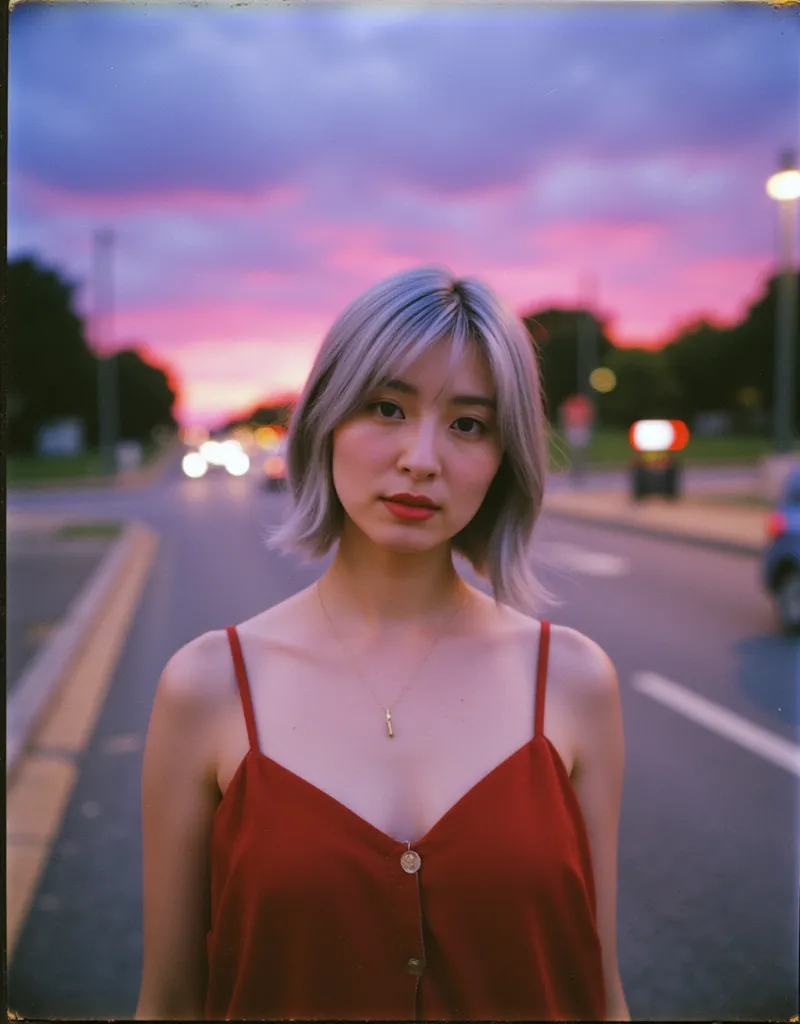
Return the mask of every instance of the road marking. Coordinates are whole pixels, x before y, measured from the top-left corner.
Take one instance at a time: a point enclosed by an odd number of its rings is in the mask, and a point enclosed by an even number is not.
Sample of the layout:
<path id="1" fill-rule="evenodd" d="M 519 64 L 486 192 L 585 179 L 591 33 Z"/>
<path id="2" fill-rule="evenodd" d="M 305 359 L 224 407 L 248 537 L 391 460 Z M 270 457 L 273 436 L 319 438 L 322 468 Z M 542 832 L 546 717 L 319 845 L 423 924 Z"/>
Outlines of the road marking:
<path id="1" fill-rule="evenodd" d="M 626 557 L 604 552 L 597 552 L 566 542 L 552 542 L 540 545 L 538 550 L 541 554 L 541 560 L 544 565 L 569 569 L 591 576 L 617 577 L 630 573 L 630 560 Z"/>
<path id="2" fill-rule="evenodd" d="M 633 687 L 700 725 L 726 738 L 757 755 L 800 777 L 800 746 L 784 739 L 767 730 L 755 725 L 743 717 L 698 695 L 687 688 L 653 672 L 640 672 L 633 675 L 632 682 Z"/>
<path id="3" fill-rule="evenodd" d="M 11 961 L 17 940 L 27 917 L 78 777 L 76 757 L 89 741 L 109 688 L 154 558 L 158 542 L 157 535 L 147 527 L 136 526 L 135 542 L 130 549 L 111 597 L 93 621 L 90 635 L 54 699 L 10 783 L 7 794 L 7 909 L 6 914 L 7 962 Z M 89 801 L 82 809 L 91 816 L 100 811 L 100 806 Z M 32 841 L 16 844 L 15 839 L 23 836 Z"/>

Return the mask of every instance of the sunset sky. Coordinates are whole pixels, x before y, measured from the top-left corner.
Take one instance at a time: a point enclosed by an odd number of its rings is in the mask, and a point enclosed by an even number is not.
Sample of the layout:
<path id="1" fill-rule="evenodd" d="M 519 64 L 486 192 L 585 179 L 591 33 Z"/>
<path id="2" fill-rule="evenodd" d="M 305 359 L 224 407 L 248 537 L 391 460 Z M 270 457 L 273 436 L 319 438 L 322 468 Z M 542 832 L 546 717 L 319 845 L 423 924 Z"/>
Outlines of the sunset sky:
<path id="1" fill-rule="evenodd" d="M 794 10 L 739 4 L 386 5 L 204 5 L 20 4 L 10 15 L 8 239 L 10 257 L 32 255 L 78 283 L 81 312 L 91 310 L 92 233 L 103 226 L 115 231 L 113 348 L 134 346 L 171 372 L 180 390 L 182 420 L 210 424 L 276 392 L 300 387 L 326 328 L 343 306 L 373 282 L 400 268 L 436 262 L 485 279 L 520 313 L 581 301 L 582 281 L 594 281 L 595 304 L 620 344 L 659 344 L 697 316 L 736 320 L 774 270 L 777 250 L 776 212 L 763 187 L 783 148 L 800 148 L 800 19 Z"/>

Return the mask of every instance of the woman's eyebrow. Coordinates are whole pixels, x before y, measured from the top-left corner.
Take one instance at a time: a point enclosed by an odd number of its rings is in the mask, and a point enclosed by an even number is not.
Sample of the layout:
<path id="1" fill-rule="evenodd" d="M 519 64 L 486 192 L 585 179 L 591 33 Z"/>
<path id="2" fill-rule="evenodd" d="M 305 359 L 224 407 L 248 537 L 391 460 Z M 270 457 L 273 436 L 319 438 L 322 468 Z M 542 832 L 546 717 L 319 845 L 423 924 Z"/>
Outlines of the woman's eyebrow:
<path id="1" fill-rule="evenodd" d="M 495 399 L 485 395 L 475 394 L 452 395 L 449 399 L 450 404 L 465 406 L 483 406 L 492 410 L 496 411 L 497 407 Z M 394 378 L 379 382 L 378 387 L 397 391 L 401 393 L 418 396 L 418 389 L 410 383 L 400 379 Z"/>

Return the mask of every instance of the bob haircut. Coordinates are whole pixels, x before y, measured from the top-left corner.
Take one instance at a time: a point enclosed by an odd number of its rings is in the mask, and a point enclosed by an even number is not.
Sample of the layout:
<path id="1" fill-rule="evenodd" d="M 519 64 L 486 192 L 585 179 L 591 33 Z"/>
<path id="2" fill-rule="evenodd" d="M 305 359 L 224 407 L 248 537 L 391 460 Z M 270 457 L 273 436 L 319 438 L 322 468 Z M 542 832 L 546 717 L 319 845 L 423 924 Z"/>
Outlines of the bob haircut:
<path id="1" fill-rule="evenodd" d="M 339 425 L 362 407 L 369 394 L 385 380 L 399 375 L 415 359 L 441 341 L 449 341 L 451 369 L 467 346 L 475 346 L 487 359 L 495 388 L 498 430 L 502 452 L 501 464 L 476 515 L 450 542 L 453 551 L 465 557 L 479 575 L 490 580 L 497 601 L 531 615 L 543 601 L 552 602 L 554 597 L 537 581 L 531 566 L 530 543 L 542 504 L 547 465 L 549 432 L 533 340 L 520 319 L 509 310 L 489 287 L 473 277 L 457 279 L 446 268 L 424 267 L 398 273 L 368 289 L 339 315 L 324 339 L 291 419 L 286 446 L 287 473 L 293 505 L 286 521 L 269 533 L 268 547 L 314 559 L 324 556 L 341 535 L 345 514 L 334 488 L 332 473 L 332 434 Z"/>

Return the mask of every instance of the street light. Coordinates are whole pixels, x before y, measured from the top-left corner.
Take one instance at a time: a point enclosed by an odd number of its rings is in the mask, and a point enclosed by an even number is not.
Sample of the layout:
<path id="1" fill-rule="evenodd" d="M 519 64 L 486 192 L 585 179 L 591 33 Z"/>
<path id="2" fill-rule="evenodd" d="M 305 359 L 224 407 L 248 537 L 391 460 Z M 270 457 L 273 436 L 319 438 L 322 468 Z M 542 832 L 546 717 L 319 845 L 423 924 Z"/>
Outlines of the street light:
<path id="1" fill-rule="evenodd" d="M 766 184 L 767 194 L 779 203 L 780 269 L 776 314 L 774 426 L 774 449 L 781 453 L 791 452 L 793 438 L 794 348 L 797 330 L 797 286 L 794 257 L 797 210 L 797 201 L 800 196 L 800 171 L 795 167 L 796 159 L 793 151 L 785 151 L 781 158 L 781 169 L 770 177 Z"/>

